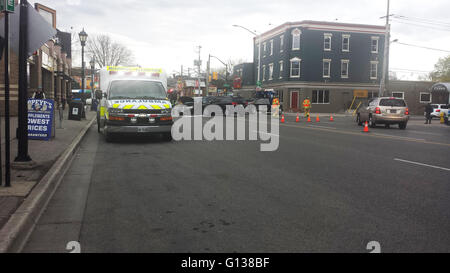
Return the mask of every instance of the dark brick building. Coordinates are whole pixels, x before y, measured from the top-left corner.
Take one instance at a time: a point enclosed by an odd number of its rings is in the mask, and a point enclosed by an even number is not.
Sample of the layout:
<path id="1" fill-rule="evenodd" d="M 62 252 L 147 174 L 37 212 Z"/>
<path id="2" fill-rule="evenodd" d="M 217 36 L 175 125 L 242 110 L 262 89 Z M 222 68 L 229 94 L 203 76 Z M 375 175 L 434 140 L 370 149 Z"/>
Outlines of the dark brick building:
<path id="1" fill-rule="evenodd" d="M 310 21 L 303 21 L 299 22 L 288 22 L 262 34 L 254 39 L 254 54 L 253 71 L 244 65 L 242 75 L 254 74 L 253 81 L 247 80 L 254 85 L 257 80 L 262 82 L 263 88 L 275 90 L 279 92 L 284 109 L 298 111 L 301 107 L 301 102 L 307 97 L 311 98 L 315 112 L 336 112 L 343 111 L 350 106 L 355 92 L 363 90 L 368 93 L 378 92 L 382 72 L 385 37 L 385 27 L 381 26 Z M 261 62 L 258 68 L 259 45 L 261 41 Z M 253 87 L 244 84 L 244 89 Z M 240 71 L 234 70 L 235 76 Z"/>
<path id="2" fill-rule="evenodd" d="M 72 80 L 71 75 L 72 64 L 71 45 L 71 34 L 57 30 L 56 38 L 48 41 L 28 59 L 27 67 L 28 85 L 28 96 L 31 97 L 35 91 L 39 89 L 43 90 L 47 99 L 54 99 L 60 102 L 66 99 L 69 91 L 70 93 Z M 17 115 L 18 103 L 18 57 L 11 49 L 10 54 L 10 103 L 11 115 Z M 40 4 L 35 4 L 35 8 L 56 30 L 56 11 Z M 4 57 L 0 63 L 0 109 L 4 109 L 5 102 L 4 93 Z M 4 111 L 0 111 L 0 115 L 4 115 Z"/>

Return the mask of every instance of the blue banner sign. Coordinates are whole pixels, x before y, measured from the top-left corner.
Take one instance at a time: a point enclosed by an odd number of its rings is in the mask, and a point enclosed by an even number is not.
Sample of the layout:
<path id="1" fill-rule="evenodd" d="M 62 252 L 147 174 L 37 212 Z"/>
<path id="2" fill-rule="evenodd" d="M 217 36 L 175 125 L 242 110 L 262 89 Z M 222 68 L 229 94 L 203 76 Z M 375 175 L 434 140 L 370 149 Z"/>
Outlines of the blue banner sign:
<path id="1" fill-rule="evenodd" d="M 36 140 L 50 140 L 52 133 L 53 120 L 54 110 L 54 101 L 47 99 L 28 99 L 28 138 Z"/>

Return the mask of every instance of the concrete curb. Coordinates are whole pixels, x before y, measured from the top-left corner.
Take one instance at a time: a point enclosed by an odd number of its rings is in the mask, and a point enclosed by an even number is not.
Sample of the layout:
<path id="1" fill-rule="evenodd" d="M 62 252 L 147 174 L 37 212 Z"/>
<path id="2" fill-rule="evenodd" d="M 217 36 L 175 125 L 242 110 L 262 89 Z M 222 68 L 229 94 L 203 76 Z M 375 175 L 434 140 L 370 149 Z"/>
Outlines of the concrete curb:
<path id="1" fill-rule="evenodd" d="M 57 160 L 43 178 L 39 182 L 20 206 L 10 218 L 0 231 L 0 253 L 19 253 L 23 248 L 40 217 L 54 193 L 58 187 L 64 175 L 68 169 L 74 157 L 75 153 L 88 130 L 96 120 L 95 116 L 82 130 L 69 146 Z"/>

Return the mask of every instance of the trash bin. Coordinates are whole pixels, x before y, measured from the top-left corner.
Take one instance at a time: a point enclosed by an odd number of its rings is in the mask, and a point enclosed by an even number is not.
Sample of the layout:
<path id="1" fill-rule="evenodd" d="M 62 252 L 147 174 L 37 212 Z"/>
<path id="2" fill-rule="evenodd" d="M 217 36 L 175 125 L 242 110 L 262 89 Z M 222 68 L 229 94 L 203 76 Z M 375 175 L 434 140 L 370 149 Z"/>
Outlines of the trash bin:
<path id="1" fill-rule="evenodd" d="M 83 104 L 81 100 L 72 100 L 69 105 L 69 112 L 68 119 L 71 120 L 81 120 L 82 116 L 83 108 Z"/>

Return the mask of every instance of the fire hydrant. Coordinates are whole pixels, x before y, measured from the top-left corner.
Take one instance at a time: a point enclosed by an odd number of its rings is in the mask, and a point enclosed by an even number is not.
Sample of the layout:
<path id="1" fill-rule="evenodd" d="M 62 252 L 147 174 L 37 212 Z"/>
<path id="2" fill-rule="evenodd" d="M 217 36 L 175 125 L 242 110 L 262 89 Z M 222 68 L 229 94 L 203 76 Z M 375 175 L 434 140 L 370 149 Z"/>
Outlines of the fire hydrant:
<path id="1" fill-rule="evenodd" d="M 441 112 L 440 115 L 440 123 L 443 124 L 445 123 L 444 116 L 444 112 Z"/>

